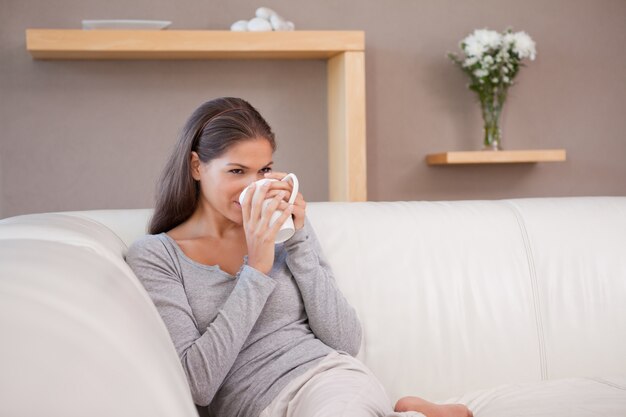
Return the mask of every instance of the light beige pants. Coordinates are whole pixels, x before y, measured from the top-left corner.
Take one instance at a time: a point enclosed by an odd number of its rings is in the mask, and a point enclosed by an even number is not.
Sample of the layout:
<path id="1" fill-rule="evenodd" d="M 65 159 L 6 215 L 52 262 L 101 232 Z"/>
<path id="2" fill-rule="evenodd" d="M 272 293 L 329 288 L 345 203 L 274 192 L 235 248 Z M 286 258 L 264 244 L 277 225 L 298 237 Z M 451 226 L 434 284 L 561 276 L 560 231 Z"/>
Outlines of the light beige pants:
<path id="1" fill-rule="evenodd" d="M 418 416 L 425 417 L 421 412 L 394 412 L 390 400 L 381 384 L 373 374 L 363 363 L 347 354 L 338 352 L 331 352 L 314 367 L 290 382 L 262 412 L 259 417 L 369 417 Z"/>

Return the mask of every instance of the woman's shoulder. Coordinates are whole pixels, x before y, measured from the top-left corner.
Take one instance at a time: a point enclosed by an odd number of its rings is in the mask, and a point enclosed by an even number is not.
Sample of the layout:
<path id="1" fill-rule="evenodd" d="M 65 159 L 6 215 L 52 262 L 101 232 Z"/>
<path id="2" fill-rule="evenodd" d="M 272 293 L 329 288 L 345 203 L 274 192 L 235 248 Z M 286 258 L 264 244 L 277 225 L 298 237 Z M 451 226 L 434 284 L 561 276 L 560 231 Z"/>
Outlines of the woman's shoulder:
<path id="1" fill-rule="evenodd" d="M 138 258 L 155 257 L 161 257 L 167 253 L 166 240 L 162 235 L 164 234 L 147 234 L 134 241 L 129 247 L 126 254 L 126 259 L 127 261 Z"/>

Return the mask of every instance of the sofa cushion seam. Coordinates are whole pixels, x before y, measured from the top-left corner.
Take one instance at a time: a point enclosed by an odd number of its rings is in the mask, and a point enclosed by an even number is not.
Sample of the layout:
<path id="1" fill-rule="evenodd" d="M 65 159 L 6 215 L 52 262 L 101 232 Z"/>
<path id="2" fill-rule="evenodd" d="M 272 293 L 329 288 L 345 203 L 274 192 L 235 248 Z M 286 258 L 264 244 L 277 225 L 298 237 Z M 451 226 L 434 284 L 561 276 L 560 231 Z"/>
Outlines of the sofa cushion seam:
<path id="1" fill-rule="evenodd" d="M 601 384 L 605 385 L 624 391 L 626 391 L 626 387 L 622 386 L 618 384 L 607 380 L 601 377 L 590 377 L 589 379 Z"/>
<path id="2" fill-rule="evenodd" d="M 541 304 L 539 296 L 539 289 L 535 265 L 533 252 L 525 222 L 519 209 L 513 202 L 508 201 L 506 202 L 513 212 L 520 230 L 525 250 L 529 272 L 529 276 L 532 294 L 539 346 L 540 364 L 541 377 L 543 381 L 548 379 L 547 358 L 546 354 L 545 339 L 543 327 L 543 321 L 541 311 Z"/>

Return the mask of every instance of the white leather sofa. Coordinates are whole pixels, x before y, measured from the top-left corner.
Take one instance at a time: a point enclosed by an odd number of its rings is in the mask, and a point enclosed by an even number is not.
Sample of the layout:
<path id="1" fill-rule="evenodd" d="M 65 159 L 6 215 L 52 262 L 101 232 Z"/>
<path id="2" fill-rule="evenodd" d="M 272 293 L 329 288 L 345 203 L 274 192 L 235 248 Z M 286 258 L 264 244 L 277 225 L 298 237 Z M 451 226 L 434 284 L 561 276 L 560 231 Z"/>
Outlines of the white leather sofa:
<path id="1" fill-rule="evenodd" d="M 626 197 L 579 197 L 487 201 L 415 202 L 309 203 L 307 212 L 336 276 L 338 284 L 358 313 L 365 333 L 359 356 L 381 380 L 393 402 L 403 395 L 419 395 L 432 400 L 467 403 L 477 417 L 548 416 L 626 416 Z M 26 215 L 0 220 L 0 416 L 151 416 L 197 416 L 184 375 L 165 326 L 144 289 L 123 260 L 126 248 L 144 232 L 151 210 L 88 211 Z"/>

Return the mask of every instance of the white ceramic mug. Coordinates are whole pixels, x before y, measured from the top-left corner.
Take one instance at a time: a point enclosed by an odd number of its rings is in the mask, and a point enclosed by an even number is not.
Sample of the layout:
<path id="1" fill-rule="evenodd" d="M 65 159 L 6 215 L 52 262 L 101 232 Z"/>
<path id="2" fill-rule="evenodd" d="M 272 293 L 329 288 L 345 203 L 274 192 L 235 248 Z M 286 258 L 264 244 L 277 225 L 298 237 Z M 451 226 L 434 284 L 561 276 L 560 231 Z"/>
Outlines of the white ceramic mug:
<path id="1" fill-rule="evenodd" d="M 275 239 L 275 243 L 281 243 L 292 237 L 295 232 L 295 227 L 292 216 L 289 216 L 285 221 L 276 235 Z M 290 173 L 280 180 L 281 181 L 288 181 L 290 178 L 293 185 L 292 192 L 289 199 L 289 204 L 294 204 L 299 188 L 298 180 L 295 174 Z M 276 209 L 272 215 L 269 224 L 270 228 L 282 214 L 283 210 Z M 265 182 L 278 181 L 275 179 L 265 178 L 255 182 L 257 191 Z M 242 205 L 247 191 L 249 189 L 248 185 L 242 192 L 239 197 L 240 204 Z M 263 209 L 273 200 L 269 198 L 263 202 Z"/>

